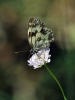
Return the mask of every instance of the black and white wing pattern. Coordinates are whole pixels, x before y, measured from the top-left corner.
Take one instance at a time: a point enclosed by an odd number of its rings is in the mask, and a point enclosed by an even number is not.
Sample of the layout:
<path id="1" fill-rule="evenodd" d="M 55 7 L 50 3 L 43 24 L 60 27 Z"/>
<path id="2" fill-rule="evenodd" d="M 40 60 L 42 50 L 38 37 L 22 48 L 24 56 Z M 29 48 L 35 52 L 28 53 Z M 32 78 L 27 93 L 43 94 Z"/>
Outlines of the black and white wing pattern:
<path id="1" fill-rule="evenodd" d="M 36 52 L 44 48 L 46 48 L 50 46 L 50 44 L 54 39 L 54 35 L 52 30 L 47 28 L 48 27 L 44 27 L 46 26 L 41 22 L 41 20 L 37 18 L 30 18 L 28 24 L 28 38 L 29 44 L 30 44 L 32 49 L 31 50 L 32 52 Z"/>

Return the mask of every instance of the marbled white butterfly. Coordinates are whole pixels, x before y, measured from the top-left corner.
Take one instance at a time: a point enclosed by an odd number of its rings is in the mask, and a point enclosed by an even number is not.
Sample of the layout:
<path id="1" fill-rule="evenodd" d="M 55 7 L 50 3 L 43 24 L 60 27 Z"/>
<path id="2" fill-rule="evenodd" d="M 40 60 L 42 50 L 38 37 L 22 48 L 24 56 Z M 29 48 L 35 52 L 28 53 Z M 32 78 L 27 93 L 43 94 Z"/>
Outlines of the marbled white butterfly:
<path id="1" fill-rule="evenodd" d="M 30 43 L 32 50 L 31 48 L 31 53 L 33 53 L 37 52 L 42 49 L 44 49 L 50 46 L 50 44 L 54 39 L 53 35 L 54 35 L 52 30 L 47 28 L 48 27 L 44 27 L 46 26 L 41 22 L 41 20 L 37 18 L 31 18 L 29 19 L 28 28 L 28 37 L 29 45 Z"/>

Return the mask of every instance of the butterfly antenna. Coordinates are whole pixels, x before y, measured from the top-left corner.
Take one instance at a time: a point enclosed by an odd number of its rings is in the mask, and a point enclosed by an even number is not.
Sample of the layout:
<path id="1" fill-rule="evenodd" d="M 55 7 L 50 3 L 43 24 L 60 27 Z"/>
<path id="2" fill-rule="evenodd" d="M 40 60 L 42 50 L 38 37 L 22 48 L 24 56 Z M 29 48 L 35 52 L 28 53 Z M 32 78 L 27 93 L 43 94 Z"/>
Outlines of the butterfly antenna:
<path id="1" fill-rule="evenodd" d="M 25 52 L 29 51 L 29 50 L 25 51 L 18 51 L 14 53 L 17 53 Z"/>

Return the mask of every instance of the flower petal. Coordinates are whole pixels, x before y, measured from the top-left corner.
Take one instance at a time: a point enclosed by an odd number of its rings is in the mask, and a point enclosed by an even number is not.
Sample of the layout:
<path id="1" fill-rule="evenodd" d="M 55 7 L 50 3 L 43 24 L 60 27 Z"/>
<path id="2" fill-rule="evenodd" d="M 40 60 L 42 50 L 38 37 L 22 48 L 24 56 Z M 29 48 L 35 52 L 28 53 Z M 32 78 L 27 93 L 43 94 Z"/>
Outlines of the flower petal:
<path id="1" fill-rule="evenodd" d="M 48 48 L 44 49 L 43 49 L 32 55 L 32 56 L 28 61 L 29 64 L 27 65 L 32 66 L 35 68 L 33 69 L 39 68 L 46 63 L 48 63 L 52 60 L 50 60 L 51 55 L 49 55 L 50 49 Z"/>

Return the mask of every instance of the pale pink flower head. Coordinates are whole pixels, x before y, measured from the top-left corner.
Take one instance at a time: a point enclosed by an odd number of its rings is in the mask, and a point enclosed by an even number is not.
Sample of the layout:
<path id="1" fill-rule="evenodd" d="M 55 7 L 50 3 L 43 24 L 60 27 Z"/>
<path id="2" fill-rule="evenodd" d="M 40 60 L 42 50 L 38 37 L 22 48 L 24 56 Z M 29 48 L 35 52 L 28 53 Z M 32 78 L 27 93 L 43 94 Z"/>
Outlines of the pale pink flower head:
<path id="1" fill-rule="evenodd" d="M 52 60 L 50 59 L 51 55 L 49 55 L 50 49 L 48 48 L 44 48 L 46 49 L 42 49 L 36 53 L 34 53 L 28 61 L 29 64 L 27 65 L 35 67 L 34 68 L 34 69 L 42 67 L 42 65 L 46 64 L 44 63 L 48 63 Z"/>

